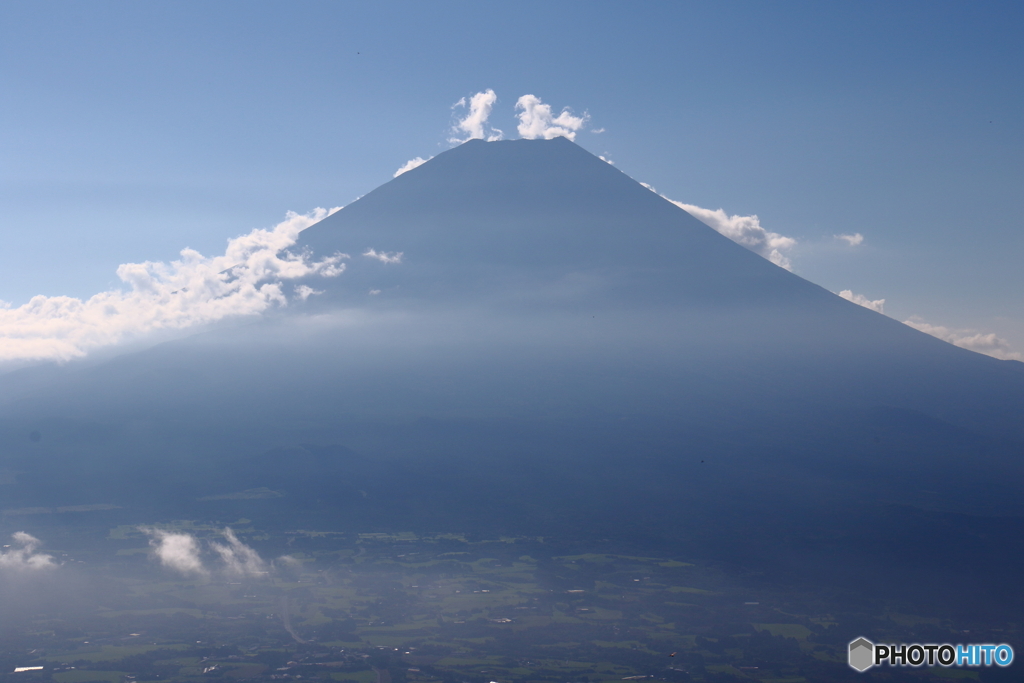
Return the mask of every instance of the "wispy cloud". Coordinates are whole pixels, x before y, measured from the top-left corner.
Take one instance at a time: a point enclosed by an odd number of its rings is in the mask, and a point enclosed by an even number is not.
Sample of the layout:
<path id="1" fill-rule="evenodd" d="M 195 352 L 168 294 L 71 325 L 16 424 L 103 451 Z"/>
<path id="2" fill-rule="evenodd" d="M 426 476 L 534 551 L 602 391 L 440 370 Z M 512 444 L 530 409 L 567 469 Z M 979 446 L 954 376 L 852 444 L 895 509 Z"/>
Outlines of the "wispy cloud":
<path id="1" fill-rule="evenodd" d="M 837 294 L 842 298 L 879 313 L 884 314 L 884 309 L 885 299 L 871 300 L 865 296 L 860 294 L 855 294 L 850 290 L 842 290 Z"/>
<path id="2" fill-rule="evenodd" d="M 407 162 L 394 173 L 393 177 L 396 178 L 401 175 L 420 166 L 434 157 L 430 157 L 424 160 L 422 157 L 417 156 Z"/>
<path id="3" fill-rule="evenodd" d="M 798 243 L 795 239 L 765 229 L 761 224 L 757 215 L 742 216 L 738 215 L 729 215 L 722 209 L 712 210 L 674 200 L 663 195 L 659 195 L 686 211 L 723 235 L 785 269 L 792 270 L 791 262 L 786 253 Z M 640 183 L 652 191 L 657 192 L 653 187 L 645 183 Z"/>
<path id="4" fill-rule="evenodd" d="M 917 317 L 913 317 L 902 322 L 907 325 L 916 329 L 963 348 L 1004 360 L 1024 360 L 1024 356 L 1019 352 L 1013 351 L 1008 341 L 998 336 L 994 333 L 986 333 L 971 329 L 959 329 L 942 326 L 932 325 Z"/>
<path id="5" fill-rule="evenodd" d="M 862 244 L 864 240 L 864 236 L 860 233 L 855 233 L 853 234 L 842 234 L 834 235 L 835 239 L 847 242 L 849 246 L 853 247 Z"/>
<path id="6" fill-rule="evenodd" d="M 0 569 L 20 571 L 34 571 L 56 567 L 55 559 L 50 555 L 38 552 L 41 541 L 35 537 L 25 532 L 17 532 L 12 535 L 13 543 L 4 547 L 0 552 Z"/>
<path id="7" fill-rule="evenodd" d="M 585 112 L 582 116 L 574 116 L 568 108 L 563 109 L 560 114 L 554 116 L 550 105 L 544 103 L 537 97 L 531 94 L 527 94 L 518 99 L 515 108 L 519 113 L 518 134 L 525 139 L 552 139 L 558 137 L 565 137 L 571 140 L 575 140 L 576 134 L 586 123 L 589 117 Z"/>
<path id="8" fill-rule="evenodd" d="M 460 144 L 472 139 L 485 139 L 489 141 L 501 140 L 504 134 L 501 130 L 489 126 L 487 122 L 498 97 L 492 89 L 473 94 L 468 100 L 464 97 L 453 105 L 453 110 L 469 108 L 464 117 L 456 119 L 452 127 L 452 136 L 448 141 L 453 144 Z"/>
<path id="9" fill-rule="evenodd" d="M 316 275 L 331 278 L 344 272 L 346 255 L 341 253 L 313 262 L 308 254 L 288 252 L 302 230 L 341 208 L 328 210 L 318 209 L 303 215 L 290 212 L 284 221 L 270 229 L 258 229 L 229 241 L 225 254 L 209 258 L 192 249 L 183 249 L 180 261 L 122 264 L 116 272 L 127 288 L 99 293 L 85 300 L 64 296 L 37 296 L 18 308 L 0 304 L 0 361 L 46 359 L 64 361 L 85 355 L 90 350 L 136 338 L 154 330 L 180 329 L 229 317 L 256 314 L 272 306 L 288 304 L 282 281 Z"/>
<path id="10" fill-rule="evenodd" d="M 220 557 L 225 566 L 225 571 L 231 575 L 251 577 L 267 574 L 267 565 L 254 549 L 242 543 L 230 528 L 225 528 L 222 533 L 227 541 L 227 545 L 211 542 L 210 546 Z"/>
<path id="11" fill-rule="evenodd" d="M 139 529 L 150 536 L 150 544 L 156 557 L 164 567 L 187 575 L 205 575 L 209 573 L 200 557 L 200 547 L 196 538 L 190 534 L 170 532 L 154 528 L 144 528 Z"/>
<path id="12" fill-rule="evenodd" d="M 404 252 L 387 252 L 383 251 L 379 252 L 372 248 L 361 254 L 365 257 L 373 258 L 387 264 L 396 264 L 401 263 Z"/>

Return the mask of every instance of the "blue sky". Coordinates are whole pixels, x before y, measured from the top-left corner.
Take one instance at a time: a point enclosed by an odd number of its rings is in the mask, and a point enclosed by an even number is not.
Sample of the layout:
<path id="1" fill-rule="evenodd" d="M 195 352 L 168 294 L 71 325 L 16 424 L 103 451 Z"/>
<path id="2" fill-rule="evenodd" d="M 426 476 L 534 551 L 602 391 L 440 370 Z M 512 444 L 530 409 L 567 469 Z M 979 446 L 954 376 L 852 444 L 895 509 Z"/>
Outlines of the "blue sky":
<path id="1" fill-rule="evenodd" d="M 435 3 L 251 2 L 97 3 L 4 2 L 0 37 L 0 298 L 18 307 L 35 295 L 85 297 L 120 285 L 116 272 L 119 263 L 174 259 L 185 246 L 209 255 L 222 254 L 227 239 L 280 222 L 286 212 L 343 205 L 388 180 L 402 163 L 448 149 L 456 100 L 492 88 L 499 97 L 488 123 L 516 138 L 515 102 L 526 93 L 590 117 L 575 141 L 674 200 L 738 216 L 757 215 L 763 228 L 797 240 L 787 254 L 795 272 L 827 288 L 885 300 L 885 312 L 898 319 L 998 335 L 1010 350 L 1024 352 L 1024 230 L 1024 47 L 1024 6 L 1010 3 L 926 2 L 880 3 Z M 855 247 L 833 236 L 860 233 L 864 241 Z"/>

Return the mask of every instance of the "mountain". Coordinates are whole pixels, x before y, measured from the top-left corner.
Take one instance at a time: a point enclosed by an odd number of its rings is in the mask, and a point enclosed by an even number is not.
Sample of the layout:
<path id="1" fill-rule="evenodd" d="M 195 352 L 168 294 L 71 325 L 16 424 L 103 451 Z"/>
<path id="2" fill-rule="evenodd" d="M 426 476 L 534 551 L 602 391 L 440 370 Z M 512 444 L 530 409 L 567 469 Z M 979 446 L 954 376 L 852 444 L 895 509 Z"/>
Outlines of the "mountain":
<path id="1" fill-rule="evenodd" d="M 11 509 L 103 504 L 120 506 L 109 518 L 132 524 L 179 517 L 246 518 L 268 525 L 349 529 L 456 529 L 470 533 L 625 539 L 640 546 L 662 545 L 778 575 L 888 577 L 894 566 L 928 569 L 916 588 L 929 591 L 944 577 L 979 571 L 993 586 L 1009 580 L 1021 542 L 986 540 L 985 524 L 997 520 L 1012 538 L 1022 538 L 1024 366 L 959 349 L 837 296 L 747 251 L 567 139 L 465 143 L 400 176 L 303 232 L 295 250 L 349 256 L 344 274 L 297 283 L 321 292 L 255 320 L 244 320 L 100 362 L 8 375 L 0 418 L 0 490 Z"/>
<path id="2" fill-rule="evenodd" d="M 524 346 L 571 347 L 571 357 L 592 352 L 615 364 L 608 352 L 635 366 L 647 354 L 666 354 L 657 372 L 682 368 L 703 374 L 712 366 L 729 376 L 741 375 L 752 391 L 786 392 L 788 386 L 837 404 L 904 407 L 965 427 L 1022 440 L 1024 427 L 1012 416 L 1024 402 L 1022 364 L 991 359 L 959 349 L 845 300 L 749 252 L 566 139 L 546 141 L 468 142 L 401 176 L 304 232 L 298 245 L 321 256 L 340 251 L 354 255 L 345 274 L 319 304 L 375 311 L 411 311 L 440 318 L 460 312 L 471 319 L 462 330 L 462 341 L 495 326 L 503 339 L 520 336 Z M 364 252 L 402 253 L 402 263 L 385 265 Z M 663 390 L 677 396 L 682 387 L 669 384 Z"/>

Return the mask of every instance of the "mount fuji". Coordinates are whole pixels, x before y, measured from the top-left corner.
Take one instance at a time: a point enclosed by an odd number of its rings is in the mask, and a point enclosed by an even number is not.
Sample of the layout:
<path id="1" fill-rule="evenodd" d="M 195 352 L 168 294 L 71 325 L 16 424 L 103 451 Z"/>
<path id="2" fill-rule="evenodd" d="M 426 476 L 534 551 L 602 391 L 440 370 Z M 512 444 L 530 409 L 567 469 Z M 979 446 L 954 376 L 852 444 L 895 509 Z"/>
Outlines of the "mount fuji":
<path id="1" fill-rule="evenodd" d="M 107 515 L 129 524 L 192 516 L 338 529 L 392 528 L 632 539 L 638 546 L 662 544 L 776 576 L 871 582 L 886 576 L 886 589 L 929 591 L 951 574 L 1009 586 L 1023 548 L 1024 365 L 962 350 L 834 295 L 736 244 L 567 139 L 469 142 L 412 169 L 302 232 L 294 249 L 319 257 L 347 254 L 345 273 L 329 280 L 314 276 L 297 283 L 307 295 L 256 320 L 245 319 L 102 361 L 21 370 L 5 377 L 0 414 L 0 491 L 8 508 L 108 505 Z M 1002 528 L 998 543 L 984 530 Z"/>

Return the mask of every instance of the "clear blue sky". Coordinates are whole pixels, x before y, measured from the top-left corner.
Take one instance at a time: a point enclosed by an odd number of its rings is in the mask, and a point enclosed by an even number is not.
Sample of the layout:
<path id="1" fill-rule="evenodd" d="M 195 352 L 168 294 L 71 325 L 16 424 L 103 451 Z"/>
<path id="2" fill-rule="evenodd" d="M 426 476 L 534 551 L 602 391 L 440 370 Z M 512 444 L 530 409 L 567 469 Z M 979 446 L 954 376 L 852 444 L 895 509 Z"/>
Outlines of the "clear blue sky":
<path id="1" fill-rule="evenodd" d="M 280 221 L 286 211 L 343 205 L 388 180 L 406 160 L 446 150 L 454 101 L 490 87 L 499 95 L 490 123 L 515 138 L 514 103 L 526 92 L 591 118 L 577 142 L 673 199 L 734 214 L 758 214 L 764 227 L 799 241 L 790 254 L 795 272 L 834 291 L 846 289 L 886 302 L 885 312 L 901 321 L 915 315 L 932 324 L 996 333 L 1024 352 L 1024 4 L 991 2 L 646 3 L 32 2 L 0 4 L 0 298 L 19 306 L 35 294 L 86 296 L 119 285 L 114 269 L 123 262 L 172 259 L 186 245 L 209 255 L 222 251 L 227 238 Z M 832 235 L 863 233 L 863 244 L 851 248 Z"/>

